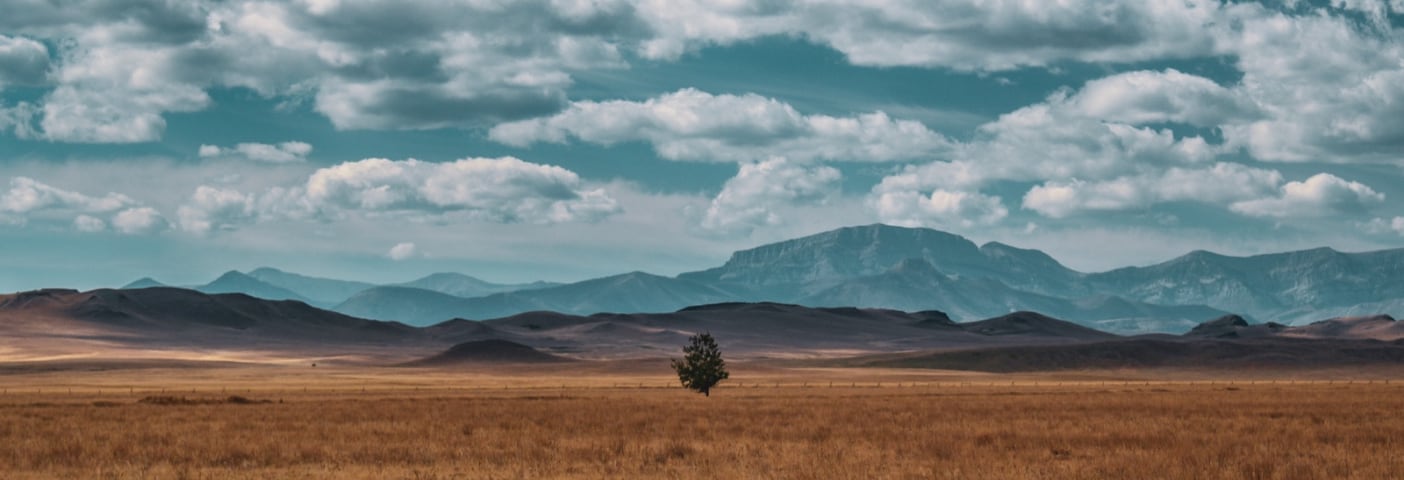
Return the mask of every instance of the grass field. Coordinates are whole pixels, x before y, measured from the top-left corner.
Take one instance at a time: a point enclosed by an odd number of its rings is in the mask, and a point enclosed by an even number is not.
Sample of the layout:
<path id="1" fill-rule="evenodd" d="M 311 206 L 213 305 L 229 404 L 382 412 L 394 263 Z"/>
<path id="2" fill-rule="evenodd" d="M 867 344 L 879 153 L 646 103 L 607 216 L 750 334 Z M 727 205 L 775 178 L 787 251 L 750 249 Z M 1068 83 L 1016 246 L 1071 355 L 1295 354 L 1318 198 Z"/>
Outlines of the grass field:
<path id="1" fill-rule="evenodd" d="M 1243 479 L 1392 478 L 1404 468 L 1404 381 L 1329 382 L 1288 380 L 1189 382 L 1175 375 L 1146 379 L 1119 372 L 1017 377 L 917 371 L 738 369 L 731 386 L 707 398 L 669 386 L 666 374 L 650 368 L 624 372 L 335 370 L 221 369 L 38 371 L 0 375 L 0 478 L 270 478 L 952 478 L 1216 478 Z M 169 401 L 143 404 L 141 398 L 165 396 Z M 235 394 L 256 403 L 227 402 Z"/>

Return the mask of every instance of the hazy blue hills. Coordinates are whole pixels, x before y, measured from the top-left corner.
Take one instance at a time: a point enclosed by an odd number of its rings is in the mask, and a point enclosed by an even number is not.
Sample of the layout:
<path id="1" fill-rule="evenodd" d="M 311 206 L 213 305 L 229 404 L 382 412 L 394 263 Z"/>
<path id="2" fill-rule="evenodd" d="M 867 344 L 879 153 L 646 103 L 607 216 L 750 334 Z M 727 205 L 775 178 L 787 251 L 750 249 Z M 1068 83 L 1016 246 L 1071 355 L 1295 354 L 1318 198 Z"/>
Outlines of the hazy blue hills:
<path id="1" fill-rule="evenodd" d="M 294 291 L 268 283 L 238 271 L 229 271 L 207 284 L 193 288 L 200 292 L 210 294 L 233 293 L 241 293 L 251 296 L 271 300 L 294 300 L 311 303 L 310 299 Z"/>
<path id="2" fill-rule="evenodd" d="M 267 267 L 262 267 L 248 272 L 248 276 L 268 284 L 294 292 L 320 305 L 334 305 L 364 290 L 375 287 L 374 283 L 340 280 L 307 276 Z"/>
<path id="3" fill-rule="evenodd" d="M 871 225 L 843 228 L 739 251 L 718 267 L 669 277 L 635 272 L 565 284 L 497 284 L 463 274 L 437 273 L 417 280 L 384 286 L 310 277 L 263 268 L 244 275 L 234 271 L 199 289 L 203 291 L 238 292 L 264 298 L 302 300 L 355 316 L 425 325 L 453 318 L 481 320 L 535 311 L 551 311 L 568 314 L 669 312 L 693 305 L 723 302 L 777 302 L 810 306 L 882 308 L 914 311 L 939 309 L 959 321 L 979 320 L 1028 309 L 1095 328 L 1122 333 L 1183 332 L 1203 321 L 1232 313 L 1254 322 L 1274 321 L 1292 325 L 1330 317 L 1404 313 L 1404 249 L 1349 254 L 1325 248 L 1236 258 L 1199 250 L 1159 264 L 1091 273 L 1072 270 L 1042 251 L 994 242 L 978 245 L 961 236 L 929 229 Z"/>
<path id="4" fill-rule="evenodd" d="M 506 292 L 473 298 L 465 298 L 405 287 L 382 287 L 365 291 L 334 307 L 335 311 L 368 318 L 403 321 L 407 323 L 425 325 L 456 317 L 483 319 L 503 317 L 531 311 L 548 311 L 572 314 L 589 314 L 603 312 L 666 312 L 693 305 L 731 301 L 741 296 L 736 292 L 703 283 L 636 272 L 544 288 Z"/>
<path id="5" fill-rule="evenodd" d="M 557 283 L 539 281 L 525 284 L 499 284 L 486 281 L 467 275 L 459 273 L 435 273 L 416 280 L 394 285 L 401 287 L 407 287 L 428 290 L 460 297 L 474 297 L 513 291 L 547 288 L 561 285 Z"/>
<path id="6" fill-rule="evenodd" d="M 157 287 L 165 287 L 167 285 L 150 277 L 144 277 L 131 282 L 119 288 L 122 289 L 135 289 Z"/>

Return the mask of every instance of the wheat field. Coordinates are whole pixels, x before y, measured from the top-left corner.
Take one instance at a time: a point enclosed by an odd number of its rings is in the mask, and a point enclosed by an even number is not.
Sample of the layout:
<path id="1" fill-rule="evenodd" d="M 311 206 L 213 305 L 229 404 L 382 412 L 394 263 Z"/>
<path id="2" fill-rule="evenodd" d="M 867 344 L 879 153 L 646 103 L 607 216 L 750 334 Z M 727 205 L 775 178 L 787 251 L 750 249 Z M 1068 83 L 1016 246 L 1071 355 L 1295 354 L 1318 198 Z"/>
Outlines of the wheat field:
<path id="1" fill-rule="evenodd" d="M 471 388 L 435 389 L 415 383 L 415 374 L 397 373 L 373 379 L 355 376 L 303 390 L 250 373 L 234 384 L 243 391 L 212 388 L 229 373 L 186 373 L 194 388 L 152 389 L 148 373 L 95 372 L 88 374 L 9 375 L 0 380 L 0 478 L 208 479 L 507 478 L 915 478 L 994 479 L 1091 478 L 1249 479 L 1392 478 L 1404 470 L 1404 382 L 1133 382 L 1051 379 L 1040 382 L 989 376 L 943 383 L 919 382 L 893 371 L 885 382 L 848 386 L 841 372 L 825 374 L 840 382 L 832 388 L 817 375 L 811 383 L 774 385 L 759 377 L 720 388 L 709 399 L 666 384 L 661 376 L 599 377 L 592 383 L 554 385 L 561 377 L 528 385 L 462 380 Z M 435 382 L 455 378 L 456 373 L 423 373 Z M 76 378 L 67 388 L 44 383 Z M 46 393 L 22 388 L 48 384 Z M 124 374 L 133 387 L 118 390 Z"/>

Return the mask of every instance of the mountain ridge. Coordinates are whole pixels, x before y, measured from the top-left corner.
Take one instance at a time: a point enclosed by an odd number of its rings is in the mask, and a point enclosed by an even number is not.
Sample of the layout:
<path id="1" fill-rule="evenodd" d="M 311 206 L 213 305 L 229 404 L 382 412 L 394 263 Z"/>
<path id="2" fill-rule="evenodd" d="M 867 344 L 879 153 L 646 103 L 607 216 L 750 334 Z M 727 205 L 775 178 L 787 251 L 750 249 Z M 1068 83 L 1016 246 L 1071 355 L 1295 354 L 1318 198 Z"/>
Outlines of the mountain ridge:
<path id="1" fill-rule="evenodd" d="M 941 310 L 960 320 L 986 318 L 1031 309 L 1120 333 L 1184 332 L 1201 319 L 1234 313 L 1253 320 L 1295 325 L 1327 316 L 1404 315 L 1404 248 L 1351 253 L 1321 248 L 1238 257 L 1197 250 L 1160 263 L 1088 273 L 1071 269 L 1043 251 L 991 241 L 979 246 L 962 236 L 937 230 L 876 224 L 841 228 L 735 251 L 723 265 L 670 277 L 634 272 L 563 284 L 493 284 L 463 274 L 439 273 L 396 286 L 407 289 L 410 284 L 476 296 L 440 296 L 423 294 L 434 289 L 389 290 L 370 287 L 338 302 L 318 304 L 356 315 L 425 324 L 457 317 L 484 319 L 543 309 L 578 314 L 605 312 L 665 312 L 700 303 L 739 301 L 768 301 L 819 306 L 843 305 L 914 310 Z M 252 284 L 241 291 L 267 298 L 296 298 L 287 293 Z M 514 290 L 485 293 L 500 287 Z"/>

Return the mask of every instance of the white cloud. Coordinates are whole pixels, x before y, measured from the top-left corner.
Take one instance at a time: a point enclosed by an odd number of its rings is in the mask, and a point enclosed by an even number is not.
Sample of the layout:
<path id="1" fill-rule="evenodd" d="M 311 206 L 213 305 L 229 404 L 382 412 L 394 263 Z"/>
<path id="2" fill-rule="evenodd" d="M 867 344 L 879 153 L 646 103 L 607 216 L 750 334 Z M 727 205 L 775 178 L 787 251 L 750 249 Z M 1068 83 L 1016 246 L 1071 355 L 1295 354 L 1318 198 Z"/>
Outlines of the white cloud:
<path id="1" fill-rule="evenodd" d="M 1081 0 L 1054 2 L 983 2 L 970 0 L 937 2 L 916 0 L 871 1 L 849 0 L 742 2 L 689 0 L 641 2 L 640 12 L 657 30 L 658 36 L 645 43 L 644 54 L 656 58 L 671 58 L 701 45 L 733 43 L 767 35 L 789 35 L 824 44 L 844 53 L 850 62 L 858 65 L 939 67 L 979 71 L 1006 70 L 1029 66 L 1045 66 L 1064 61 L 1125 62 L 1199 55 L 1214 51 L 1213 35 L 1221 4 L 1210 0 L 1167 2 Z"/>
<path id="2" fill-rule="evenodd" d="M 49 50 L 41 43 L 32 39 L 21 37 L 7 36 L 0 33 L 0 91 L 8 85 L 38 85 L 46 82 L 46 77 L 50 68 Z"/>
<path id="3" fill-rule="evenodd" d="M 105 231 L 108 225 L 102 220 L 89 215 L 83 214 L 74 218 L 74 228 L 79 231 L 89 233 Z"/>
<path id="4" fill-rule="evenodd" d="M 1264 11 L 1259 5 L 1242 5 L 1235 9 L 1234 21 L 1242 26 L 1223 42 L 1236 54 L 1243 76 L 1237 92 L 1259 105 L 1266 117 L 1250 122 L 1231 123 L 1223 126 L 1224 137 L 1232 144 L 1242 146 L 1257 159 L 1269 161 L 1309 162 L 1369 162 L 1404 163 L 1399 154 L 1404 144 L 1404 102 L 1404 46 L 1398 29 L 1372 31 L 1343 16 L 1322 14 L 1294 16 Z"/>
<path id="5" fill-rule="evenodd" d="M 1255 198 L 1274 192 L 1283 181 L 1280 172 L 1249 167 L 1232 163 L 1219 163 L 1209 168 L 1170 168 L 1165 171 L 1092 182 L 1076 180 L 1066 181 L 1050 181 L 1034 187 L 1023 197 L 1023 207 L 1047 217 L 1060 218 L 1091 211 L 1116 211 L 1150 207 L 1159 203 L 1185 201 L 1225 205 L 1231 202 Z"/>
<path id="6" fill-rule="evenodd" d="M 231 148 L 212 145 L 200 145 L 198 155 L 202 158 L 230 158 L 269 163 L 292 163 L 303 162 L 313 149 L 311 145 L 304 142 L 290 141 L 277 144 L 249 143 L 240 143 Z"/>
<path id="7" fill-rule="evenodd" d="M 1251 216 L 1284 218 L 1295 217 L 1308 217 L 1338 214 L 1357 214 L 1365 212 L 1372 206 L 1386 200 L 1384 195 L 1359 182 L 1345 180 L 1327 173 L 1319 173 L 1303 181 L 1292 181 L 1282 186 L 1279 194 L 1275 196 L 1237 202 L 1231 205 L 1232 211 Z"/>
<path id="8" fill-rule="evenodd" d="M 111 212 L 135 204 L 134 200 L 128 196 L 116 193 L 109 193 L 100 197 L 96 197 L 51 186 L 27 177 L 16 177 L 11 179 L 10 188 L 0 196 L 0 212 L 23 214 L 48 210 L 54 210 L 93 213 Z"/>
<path id="9" fill-rule="evenodd" d="M 1109 76 L 1088 82 L 1067 102 L 1086 117 L 1135 125 L 1166 122 L 1184 123 L 1204 127 L 1212 127 L 1257 116 L 1256 106 L 1238 94 L 1206 78 L 1183 73 L 1173 69 L 1161 71 L 1135 71 Z"/>
<path id="10" fill-rule="evenodd" d="M 232 189 L 223 189 L 202 185 L 197 187 L 188 202 L 177 209 L 177 221 L 181 230 L 198 235 L 203 235 L 215 230 L 224 230 L 236 228 L 240 224 L 251 221 L 257 217 L 254 197 Z"/>
<path id="11" fill-rule="evenodd" d="M 411 258 L 416 255 L 416 251 L 417 249 L 415 243 L 409 242 L 403 242 L 395 245 L 387 252 L 387 256 L 393 260 L 399 261 Z"/>
<path id="12" fill-rule="evenodd" d="M 155 209 L 150 207 L 136 207 L 120 211 L 112 218 L 111 225 L 118 232 L 129 235 L 153 234 L 166 228 L 167 222 L 163 216 Z"/>
<path id="13" fill-rule="evenodd" d="M 402 216 L 440 222 L 469 221 L 503 223 L 547 223 L 596 221 L 620 212 L 618 204 L 604 189 L 587 186 L 575 173 L 560 167 L 530 163 L 511 157 L 495 158 L 469 158 L 441 163 L 408 160 L 368 159 L 317 169 L 299 186 L 269 188 L 260 195 L 202 185 L 178 212 L 180 227 L 187 232 L 200 234 L 262 220 L 313 219 L 331 220 L 359 216 Z"/>
<path id="14" fill-rule="evenodd" d="M 524 146 L 537 142 L 563 143 L 571 139 L 604 145 L 635 141 L 649 142 L 661 157 L 673 160 L 736 162 L 762 161 L 772 156 L 783 156 L 792 160 L 882 161 L 907 160 L 930 155 L 948 149 L 948 139 L 915 121 L 893 119 L 882 111 L 850 117 L 801 114 L 787 103 L 757 95 L 716 95 L 689 88 L 643 101 L 576 102 L 564 111 L 553 116 L 498 125 L 490 131 L 490 138 L 513 146 Z"/>
<path id="15" fill-rule="evenodd" d="M 978 225 L 992 225 L 1007 217 L 1008 211 L 999 197 L 972 192 L 935 189 L 928 193 L 907 190 L 875 191 L 869 198 L 870 205 L 883 222 L 904 226 L 921 226 L 941 228 L 967 228 Z"/>
<path id="16" fill-rule="evenodd" d="M 1385 218 L 1374 218 L 1367 222 L 1361 223 L 1360 226 L 1365 232 L 1375 234 L 1396 234 L 1404 236 L 1404 216 L 1396 216 L 1391 219 Z"/>
<path id="17" fill-rule="evenodd" d="M 799 203 L 821 204 L 837 193 L 837 183 L 842 176 L 836 168 L 821 166 L 808 166 L 777 157 L 760 162 L 741 164 L 737 175 L 726 182 L 721 191 L 711 202 L 700 223 L 704 229 L 717 232 L 748 232 L 757 227 L 781 224 L 783 220 L 778 212 L 779 208 Z"/>
<path id="18" fill-rule="evenodd" d="M 956 145 L 948 158 L 923 165 L 909 166 L 883 179 L 874 191 L 881 195 L 922 196 L 936 190 L 971 191 L 996 181 L 1093 181 L 1206 163 L 1219 155 L 1223 149 L 1198 136 L 1178 137 L 1169 129 L 1138 126 L 1148 122 L 1199 122 L 1239 115 L 1238 108 L 1199 105 L 1218 101 L 1223 90 L 1207 80 L 1171 70 L 1163 72 L 1131 72 L 1090 82 L 1076 93 L 1060 89 L 1042 102 L 1021 108 L 979 127 L 974 140 Z"/>
<path id="19" fill-rule="evenodd" d="M 443 163 L 422 162 L 414 159 L 400 161 L 369 159 L 321 169 L 310 176 L 305 187 L 306 201 L 311 208 L 320 211 L 344 210 L 375 211 L 409 211 L 462 214 L 472 219 L 497 222 L 546 222 L 593 221 L 617 212 L 617 204 L 603 190 L 586 188 L 575 173 L 560 167 L 530 163 L 511 157 L 495 158 L 469 158 Z"/>
<path id="20" fill-rule="evenodd" d="M 19 225 L 27 224 L 30 219 L 38 219 L 51 224 L 56 223 L 71 222 L 74 228 L 83 232 L 98 232 L 107 230 L 109 226 L 124 234 L 136 234 L 153 233 L 166 225 L 158 210 L 146 206 L 126 195 L 117 193 L 95 196 L 52 186 L 28 177 L 16 177 L 11 180 L 9 189 L 0 193 L 0 223 Z"/>

